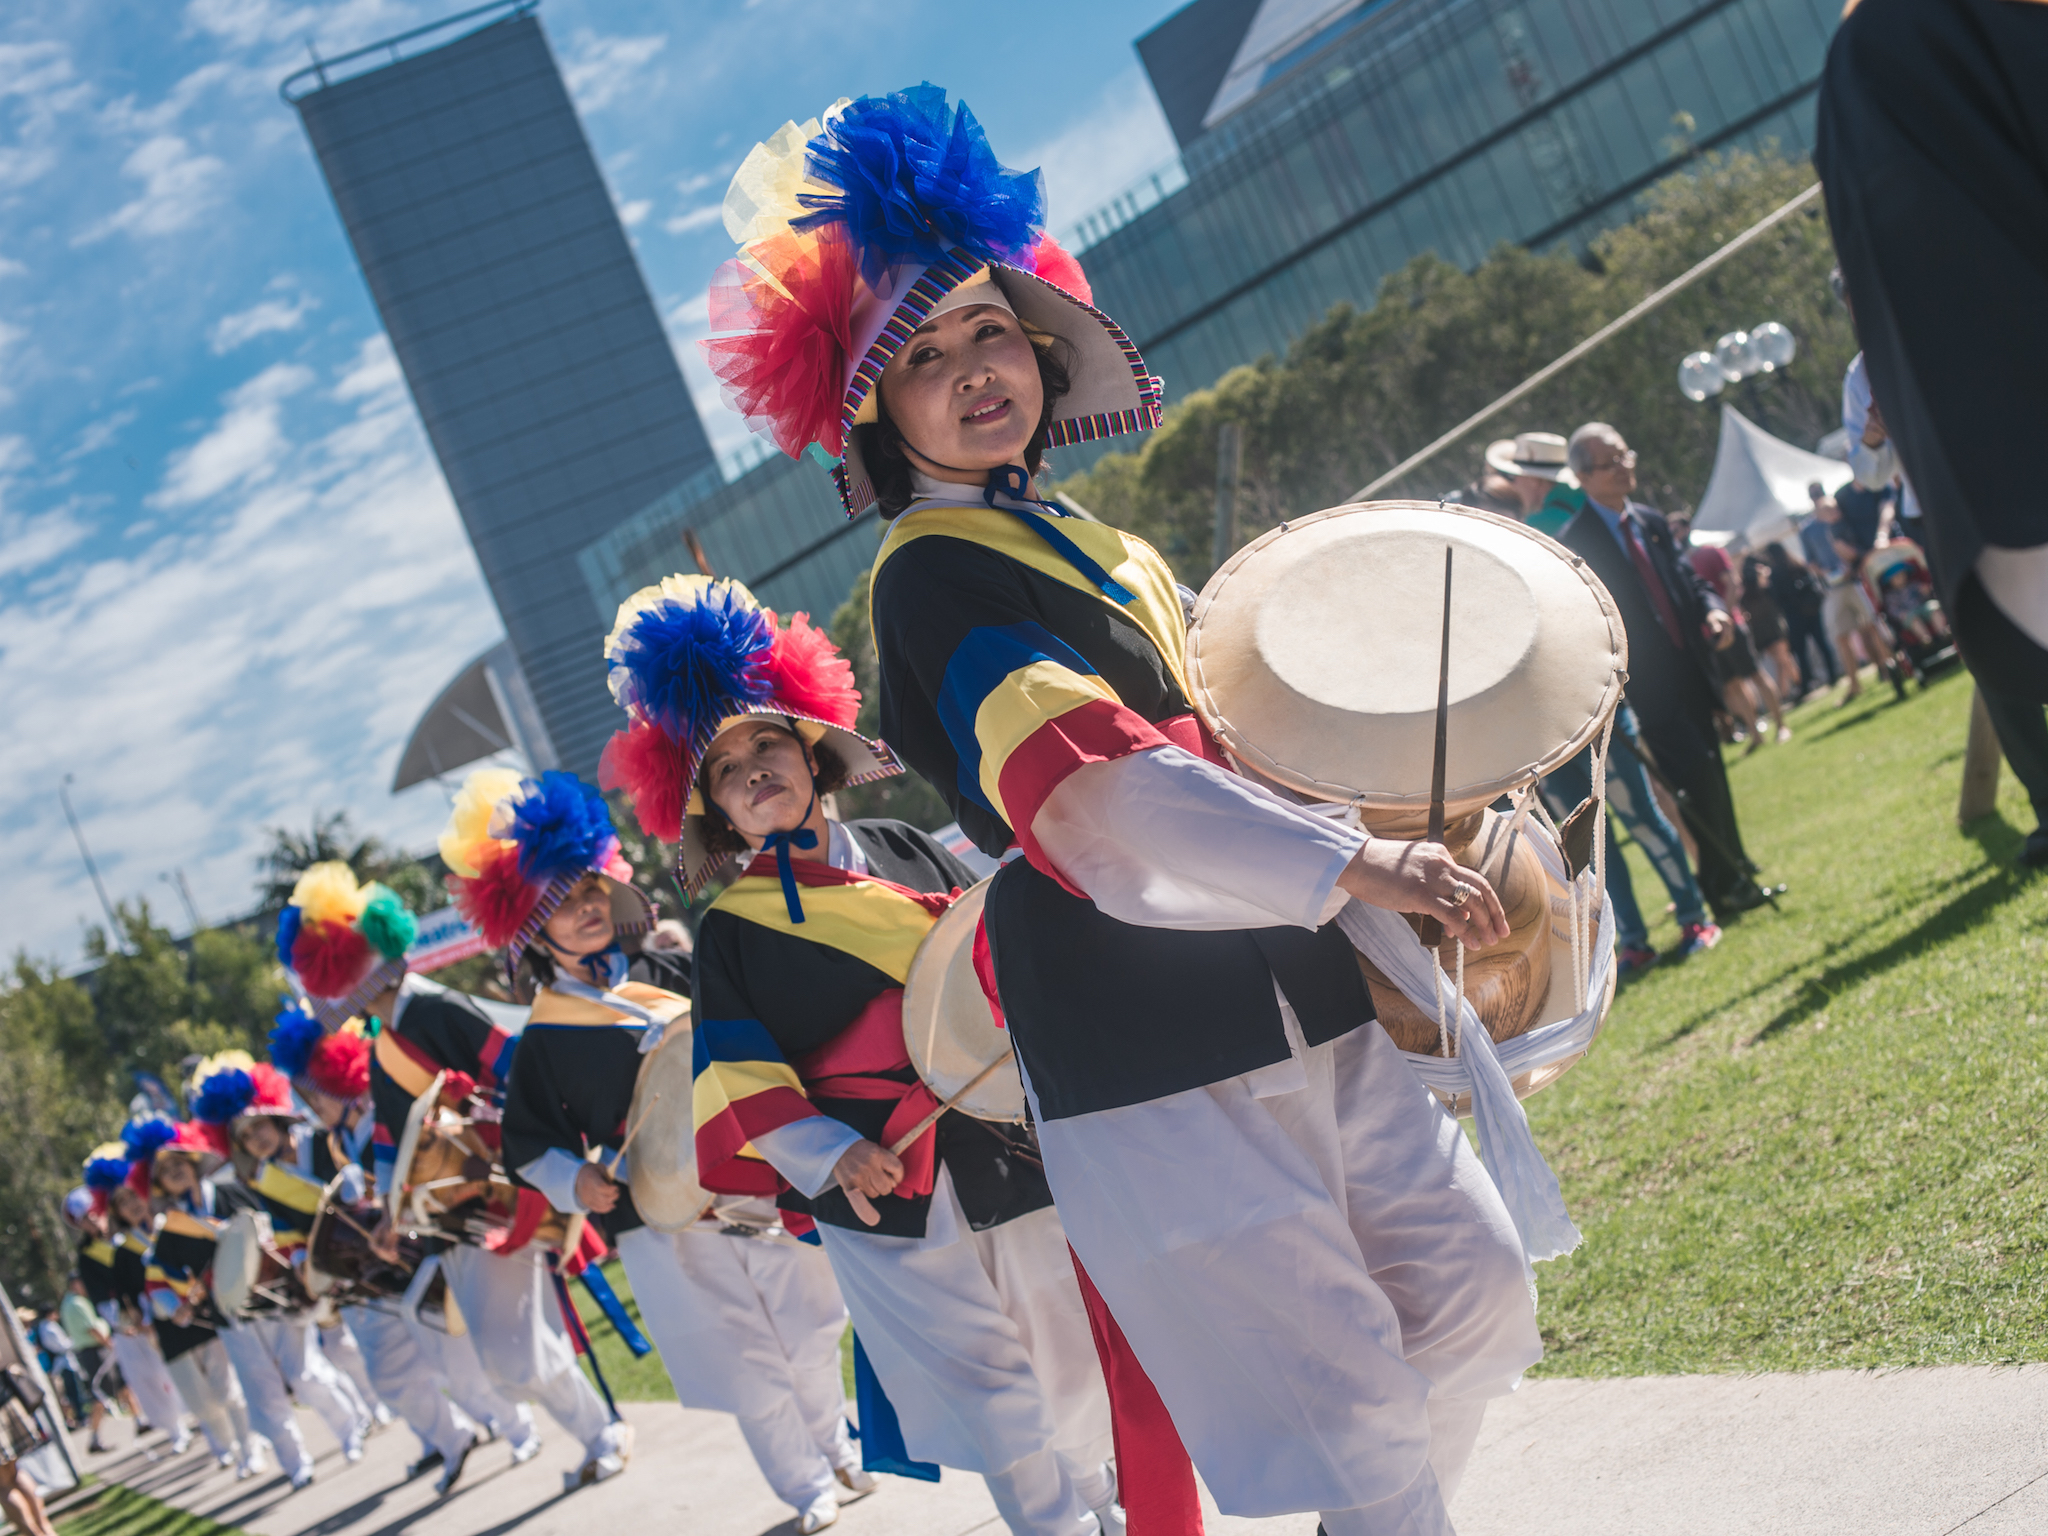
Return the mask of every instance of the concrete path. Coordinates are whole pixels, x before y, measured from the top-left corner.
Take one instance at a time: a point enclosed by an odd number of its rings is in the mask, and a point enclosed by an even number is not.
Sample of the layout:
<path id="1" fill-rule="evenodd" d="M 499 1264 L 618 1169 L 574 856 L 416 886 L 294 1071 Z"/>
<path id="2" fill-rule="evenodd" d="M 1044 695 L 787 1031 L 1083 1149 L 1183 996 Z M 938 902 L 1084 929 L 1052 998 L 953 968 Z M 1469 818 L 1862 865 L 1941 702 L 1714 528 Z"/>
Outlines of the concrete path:
<path id="1" fill-rule="evenodd" d="M 2004 1369 L 1961 1367 L 1892 1372 L 1534 1382 L 1491 1411 L 1464 1487 L 1452 1507 L 1461 1536 L 1951 1536 L 1996 1536 L 2048 1532 L 2048 1365 Z M 300 1416 L 319 1460 L 319 1480 L 295 1495 L 281 1478 L 240 1485 L 195 1449 L 174 1460 L 135 1453 L 78 1459 L 92 1471 L 259 1536 L 788 1536 L 794 1520 L 760 1482 L 731 1419 L 666 1405 L 631 1405 L 639 1447 L 626 1475 L 565 1497 L 560 1477 L 578 1458 L 557 1432 L 534 1463 L 514 1469 L 502 1443 L 479 1448 L 453 1494 L 435 1501 L 429 1477 L 402 1483 L 404 1463 L 417 1452 L 411 1432 L 396 1426 L 374 1438 L 363 1463 L 349 1468 L 311 1415 Z M 979 1479 L 949 1472 L 938 1486 L 885 1478 L 883 1491 L 845 1509 L 836 1531 L 846 1536 L 997 1536 L 1003 1528 Z M 1252 1521 L 1213 1516 L 1212 1536 L 1311 1536 L 1312 1515 Z"/>

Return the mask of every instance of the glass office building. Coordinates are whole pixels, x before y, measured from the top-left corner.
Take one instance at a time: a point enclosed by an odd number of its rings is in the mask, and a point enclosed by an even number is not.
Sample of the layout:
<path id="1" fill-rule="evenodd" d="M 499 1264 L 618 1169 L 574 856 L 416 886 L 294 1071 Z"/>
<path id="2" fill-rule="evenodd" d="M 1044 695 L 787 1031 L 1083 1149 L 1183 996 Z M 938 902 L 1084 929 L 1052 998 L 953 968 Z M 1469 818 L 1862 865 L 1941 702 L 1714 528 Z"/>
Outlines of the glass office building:
<path id="1" fill-rule="evenodd" d="M 1065 233 L 1081 249 L 1098 305 L 1125 325 L 1174 400 L 1287 343 L 1341 300 L 1369 308 L 1383 278 L 1425 250 L 1470 269 L 1502 240 L 1540 248 L 1577 241 L 1630 217 L 1635 197 L 1698 150 L 1776 142 L 1790 154 L 1811 150 L 1815 92 L 1840 0 L 1195 0 L 1137 45 L 1181 149 L 1177 160 Z"/>
<path id="2" fill-rule="evenodd" d="M 589 775 L 619 715 L 606 690 L 601 644 L 608 627 L 578 575 L 577 553 L 668 491 L 714 467 L 714 457 L 656 310 L 530 1 L 510 0 L 309 68 L 284 83 L 283 95 L 297 108 L 500 612 L 547 738 L 529 754 Z"/>

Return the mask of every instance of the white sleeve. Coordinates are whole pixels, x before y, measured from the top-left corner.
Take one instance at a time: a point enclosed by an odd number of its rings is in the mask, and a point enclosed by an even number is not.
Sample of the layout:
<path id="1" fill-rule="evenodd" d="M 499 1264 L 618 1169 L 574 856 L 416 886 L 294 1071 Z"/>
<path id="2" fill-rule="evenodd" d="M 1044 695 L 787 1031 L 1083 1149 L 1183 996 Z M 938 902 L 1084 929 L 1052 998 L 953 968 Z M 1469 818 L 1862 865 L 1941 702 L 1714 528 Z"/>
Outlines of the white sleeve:
<path id="1" fill-rule="evenodd" d="M 1889 486 L 1898 472 L 1897 452 L 1890 439 L 1874 447 L 1866 445 L 1859 436 L 1851 439 L 1848 462 L 1858 485 L 1866 489 L 1881 490 Z"/>
<path id="2" fill-rule="evenodd" d="M 805 1198 L 813 1198 L 832 1185 L 837 1163 L 846 1150 L 862 1139 L 856 1130 L 829 1116 L 817 1113 L 754 1136 L 751 1145 Z"/>
<path id="3" fill-rule="evenodd" d="M 108 1324 L 118 1328 L 121 1322 L 121 1316 L 118 1302 L 114 1300 L 108 1300 L 98 1303 L 96 1309 L 99 1314 Z"/>
<path id="4" fill-rule="evenodd" d="M 1065 877 L 1111 916 L 1134 925 L 1192 930 L 1285 926 L 1320 927 L 1345 900 L 1335 880 L 1366 839 L 1363 833 L 1294 805 L 1261 786 L 1175 747 L 1167 746 L 1081 767 L 1066 777 L 1043 802 L 1031 826 L 1042 850 Z"/>
<path id="5" fill-rule="evenodd" d="M 565 1148 L 554 1147 L 517 1170 L 520 1176 L 539 1190 L 556 1210 L 568 1214 L 588 1214 L 588 1208 L 575 1197 L 574 1188 L 577 1175 L 586 1164 Z"/>

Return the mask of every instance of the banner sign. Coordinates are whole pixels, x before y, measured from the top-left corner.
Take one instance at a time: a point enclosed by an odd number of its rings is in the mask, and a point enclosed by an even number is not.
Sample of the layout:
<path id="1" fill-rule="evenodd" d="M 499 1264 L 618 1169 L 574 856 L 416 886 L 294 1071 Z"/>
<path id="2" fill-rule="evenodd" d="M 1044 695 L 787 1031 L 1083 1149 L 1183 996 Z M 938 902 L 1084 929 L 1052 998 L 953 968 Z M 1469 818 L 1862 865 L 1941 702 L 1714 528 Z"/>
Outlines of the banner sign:
<path id="1" fill-rule="evenodd" d="M 406 957 L 411 970 L 418 974 L 432 972 L 484 951 L 488 948 L 479 932 L 452 906 L 419 917 L 417 936 Z"/>

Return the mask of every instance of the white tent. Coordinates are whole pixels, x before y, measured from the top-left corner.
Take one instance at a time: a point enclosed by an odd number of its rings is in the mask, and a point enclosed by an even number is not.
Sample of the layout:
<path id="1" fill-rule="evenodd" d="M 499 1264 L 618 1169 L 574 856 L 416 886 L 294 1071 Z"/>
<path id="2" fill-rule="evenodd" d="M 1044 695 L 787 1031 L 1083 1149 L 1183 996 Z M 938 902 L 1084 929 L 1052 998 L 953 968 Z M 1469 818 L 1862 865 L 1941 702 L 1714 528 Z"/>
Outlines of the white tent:
<path id="1" fill-rule="evenodd" d="M 1724 403 L 1715 465 L 1694 517 L 1695 529 L 1729 533 L 1731 546 L 1753 549 L 1795 535 L 1792 514 L 1810 510 L 1809 484 L 1818 480 L 1832 495 L 1853 477 L 1847 464 L 1801 449 L 1771 435 Z"/>

